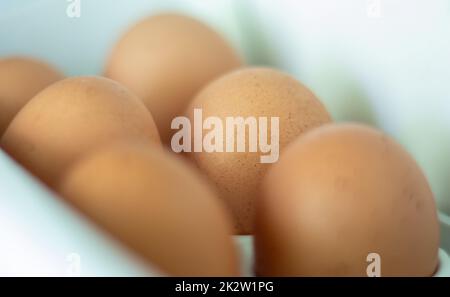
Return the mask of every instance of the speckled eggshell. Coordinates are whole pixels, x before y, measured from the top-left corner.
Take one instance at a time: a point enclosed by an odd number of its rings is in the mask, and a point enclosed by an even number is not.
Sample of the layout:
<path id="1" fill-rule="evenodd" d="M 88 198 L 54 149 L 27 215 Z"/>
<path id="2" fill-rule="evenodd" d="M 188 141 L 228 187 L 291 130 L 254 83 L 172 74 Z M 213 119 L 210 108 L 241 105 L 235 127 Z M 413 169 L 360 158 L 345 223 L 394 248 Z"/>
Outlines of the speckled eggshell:
<path id="1" fill-rule="evenodd" d="M 230 46 L 223 37 L 205 24 L 191 17 L 172 13 L 165 13 L 148 17 L 142 20 L 129 29 L 120 39 L 113 49 L 106 66 L 105 72 L 107 76 L 125 85 L 138 95 L 152 113 L 159 130 L 163 143 L 170 143 L 172 132 L 170 127 L 172 119 L 181 114 L 197 91 L 212 79 L 230 70 L 241 66 L 242 62 L 239 56 Z"/>
<path id="2" fill-rule="evenodd" d="M 193 124 L 193 114 L 194 108 L 202 108 L 203 119 L 212 116 L 220 117 L 225 127 L 226 117 L 268 117 L 270 122 L 270 117 L 279 117 L 279 145 L 281 150 L 293 139 L 309 129 L 331 121 L 330 116 L 322 104 L 309 89 L 290 76 L 279 71 L 267 68 L 250 67 L 234 71 L 219 78 L 204 88 L 191 103 L 186 113 Z M 261 152 L 247 152 L 201 152 L 189 153 L 190 157 L 218 188 L 221 197 L 227 204 L 233 213 L 235 232 L 239 234 L 251 234 L 253 229 L 254 203 L 260 183 L 270 163 L 260 163 Z M 250 141 L 247 133 L 246 144 Z M 235 144 L 237 139 L 235 133 Z"/>
<path id="3" fill-rule="evenodd" d="M 23 57 L 9 57 L 0 60 L 0 138 L 14 117 L 27 102 L 40 91 L 49 85 L 63 78 L 62 74 L 51 66 L 41 61 L 35 59 Z"/>
<path id="4" fill-rule="evenodd" d="M 60 191 L 64 197 L 94 221 L 99 224 L 145 259 L 171 276 L 235 276 L 239 275 L 238 254 L 233 241 L 231 220 L 227 211 L 208 184 L 187 161 L 168 152 L 133 143 L 127 143 L 103 148 L 87 156 L 69 170 L 60 187 Z"/>
<path id="5" fill-rule="evenodd" d="M 269 170 L 262 187 L 262 195 L 257 204 L 257 214 L 255 232 L 256 274 L 263 276 L 368 276 L 367 271 L 384 276 L 432 276 L 438 266 L 439 228 L 433 195 L 422 171 L 406 151 L 391 138 L 379 131 L 359 124 L 329 124 L 310 131 L 290 145 L 277 163 Z"/>
<path id="6" fill-rule="evenodd" d="M 145 140 L 160 146 L 160 141 L 157 129 L 150 113 L 139 99 L 120 84 L 109 79 L 98 77 L 75 77 L 59 81 L 40 92 L 25 105 L 11 123 L 1 140 L 2 147 L 20 163 L 50 186 L 54 186 L 66 168 L 84 153 L 98 146 L 125 138 Z"/>

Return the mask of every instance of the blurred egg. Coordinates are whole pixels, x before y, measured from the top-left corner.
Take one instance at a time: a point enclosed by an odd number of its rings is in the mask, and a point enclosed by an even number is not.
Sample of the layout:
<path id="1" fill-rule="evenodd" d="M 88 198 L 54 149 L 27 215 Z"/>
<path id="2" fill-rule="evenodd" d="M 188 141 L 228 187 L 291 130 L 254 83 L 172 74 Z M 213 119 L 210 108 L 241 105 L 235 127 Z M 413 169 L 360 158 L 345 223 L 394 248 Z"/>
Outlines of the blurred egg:
<path id="1" fill-rule="evenodd" d="M 50 186 L 55 184 L 66 167 L 82 154 L 98 145 L 124 138 L 133 138 L 150 141 L 160 145 L 158 132 L 150 113 L 139 99 L 119 84 L 109 79 L 97 77 L 75 77 L 62 80 L 48 87 L 33 98 L 16 116 L 4 134 L 1 140 L 2 147 L 20 163 Z"/>
<path id="2" fill-rule="evenodd" d="M 63 78 L 62 74 L 48 64 L 34 59 L 22 57 L 9 57 L 0 60 L 0 138 L 14 117 L 23 106 L 35 95 L 40 91 L 49 85 Z"/>
<path id="3" fill-rule="evenodd" d="M 170 275 L 181 276 L 236 276 L 239 272 L 237 253 L 231 234 L 232 230 L 231 222 L 226 211 L 209 187 L 184 160 L 167 152 L 142 145 L 126 143 L 101 149 L 83 159 L 71 168 L 61 184 L 61 194 L 78 208 L 150 262 Z"/>
<path id="4" fill-rule="evenodd" d="M 434 199 L 426 178 L 416 163 L 401 146 L 383 133 L 365 126 L 355 124 L 324 125 L 306 134 L 289 146 L 280 160 L 268 173 L 262 187 L 263 194 L 258 201 L 255 231 L 256 273 L 263 276 L 366 276 L 374 271 L 382 276 L 431 276 L 438 267 L 439 228 Z"/>
<path id="5" fill-rule="evenodd" d="M 246 68 L 234 71 L 219 78 L 204 88 L 196 97 L 190 105 L 186 113 L 192 124 L 196 121 L 194 109 L 201 109 L 204 119 L 208 117 L 218 117 L 226 125 L 227 117 L 241 117 L 245 119 L 253 117 L 258 125 L 258 131 L 262 127 L 259 120 L 266 118 L 268 130 L 267 138 L 269 145 L 272 141 L 271 136 L 277 136 L 273 139 L 281 150 L 293 139 L 307 130 L 327 122 L 331 120 L 325 108 L 310 90 L 290 76 L 281 72 L 267 68 Z M 261 163 L 261 156 L 270 153 L 263 153 L 259 145 L 257 152 L 250 152 L 249 148 L 250 144 L 261 144 L 261 133 L 257 131 L 258 139 L 253 141 L 250 137 L 249 126 L 244 133 L 246 148 L 246 152 L 237 152 L 238 134 L 230 135 L 224 135 L 224 143 L 230 139 L 234 141 L 234 151 L 196 152 L 188 153 L 196 164 L 218 188 L 221 197 L 231 209 L 234 216 L 235 233 L 246 234 L 252 233 L 254 210 L 254 202 L 261 179 L 270 163 Z M 271 130 L 271 124 L 272 118 L 278 118 L 279 124 L 279 130 Z"/>
<path id="6" fill-rule="evenodd" d="M 142 99 L 153 115 L 163 142 L 169 143 L 172 133 L 170 127 L 172 119 L 181 113 L 198 90 L 212 79 L 234 68 L 241 66 L 241 59 L 220 35 L 204 24 L 190 17 L 174 14 L 161 14 L 144 19 L 132 27 L 119 41 L 113 50 L 106 67 L 106 75 L 128 87 Z"/>

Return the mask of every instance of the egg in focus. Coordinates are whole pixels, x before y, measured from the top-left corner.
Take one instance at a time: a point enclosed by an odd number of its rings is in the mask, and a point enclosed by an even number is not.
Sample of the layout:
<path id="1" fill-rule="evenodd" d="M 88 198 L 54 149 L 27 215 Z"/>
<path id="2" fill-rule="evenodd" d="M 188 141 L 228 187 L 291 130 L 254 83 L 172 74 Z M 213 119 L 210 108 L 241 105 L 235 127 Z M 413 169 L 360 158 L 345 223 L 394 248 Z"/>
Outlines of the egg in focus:
<path id="1" fill-rule="evenodd" d="M 9 57 L 0 59 L 0 138 L 14 117 L 25 104 L 40 91 L 49 85 L 63 78 L 62 74 L 51 66 L 46 63 L 36 59 L 21 57 Z"/>
<path id="2" fill-rule="evenodd" d="M 73 162 L 83 154 L 96 147 L 111 142 L 123 139 L 136 139 L 149 142 L 160 146 L 160 141 L 157 129 L 150 113 L 136 96 L 119 84 L 109 79 L 98 77 L 73 77 L 56 82 L 39 93 L 24 106 L 11 123 L 1 139 L 2 148 L 21 164 L 44 182 L 50 186 L 56 185 L 63 172 Z"/>
<path id="3" fill-rule="evenodd" d="M 204 87 L 189 105 L 186 114 L 191 123 L 195 122 L 194 109 L 201 109 L 204 118 L 211 117 L 217 117 L 225 123 L 227 117 L 253 117 L 257 119 L 263 117 L 270 118 L 279 117 L 279 131 L 272 131 L 279 134 L 279 149 L 283 149 L 289 142 L 309 129 L 331 121 L 329 114 L 323 105 L 309 89 L 289 75 L 273 69 L 267 68 L 250 67 L 236 70 L 222 76 Z M 233 214 L 235 233 L 240 234 L 251 234 L 253 230 L 254 208 L 254 201 L 258 194 L 258 187 L 270 163 L 261 163 L 261 150 L 254 152 L 249 152 L 250 135 L 248 128 L 245 133 L 247 152 L 238 152 L 235 148 L 234 152 L 196 152 L 192 151 L 187 153 L 197 166 L 212 182 L 218 189 L 220 197 L 226 202 Z M 234 133 L 234 146 L 236 149 L 238 133 Z M 261 136 L 258 130 L 259 141 Z M 225 141 L 228 136 L 224 136 Z"/>
<path id="4" fill-rule="evenodd" d="M 184 159 L 167 152 L 144 145 L 130 142 L 118 144 L 100 149 L 77 162 L 67 173 L 60 186 L 61 195 L 88 216 L 151 263 L 170 275 L 177 276 L 235 276 L 239 274 L 238 255 L 231 235 L 232 231 L 231 222 L 226 210 L 209 186 Z"/>
<path id="5" fill-rule="evenodd" d="M 305 134 L 289 146 L 278 162 L 268 172 L 262 186 L 262 194 L 257 203 L 255 235 L 256 273 L 261 276 L 367 276 L 368 256 L 373 253 L 378 254 L 381 262 L 381 276 L 432 276 L 438 267 L 439 228 L 434 199 L 426 178 L 416 163 L 402 147 L 386 135 L 372 128 L 356 124 L 338 124 L 319 127 Z"/>

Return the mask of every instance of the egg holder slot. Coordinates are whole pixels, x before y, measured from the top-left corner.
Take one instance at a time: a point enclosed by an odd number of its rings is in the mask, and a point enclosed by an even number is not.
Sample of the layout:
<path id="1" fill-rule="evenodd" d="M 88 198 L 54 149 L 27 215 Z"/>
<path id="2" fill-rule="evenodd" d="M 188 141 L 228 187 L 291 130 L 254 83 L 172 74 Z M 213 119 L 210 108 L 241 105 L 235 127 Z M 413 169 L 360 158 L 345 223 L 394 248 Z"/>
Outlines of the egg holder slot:
<path id="1" fill-rule="evenodd" d="M 158 276 L 162 274 L 150 265 L 142 265 L 137 256 L 130 252 L 126 248 L 99 229 L 48 190 L 38 181 L 12 160 L 0 148 L 0 225 L 8 227 L 0 232 L 0 264 L 5 262 L 15 271 L 3 271 L 5 265 L 0 266 L 0 275 L 28 275 L 105 276 Z M 253 236 L 233 236 L 240 253 L 242 276 L 254 276 L 253 269 Z M 450 259 L 442 244 L 439 254 L 440 264 L 435 276 L 450 276 Z M 440 213 L 442 243 L 448 244 L 450 240 L 450 218 Z"/>

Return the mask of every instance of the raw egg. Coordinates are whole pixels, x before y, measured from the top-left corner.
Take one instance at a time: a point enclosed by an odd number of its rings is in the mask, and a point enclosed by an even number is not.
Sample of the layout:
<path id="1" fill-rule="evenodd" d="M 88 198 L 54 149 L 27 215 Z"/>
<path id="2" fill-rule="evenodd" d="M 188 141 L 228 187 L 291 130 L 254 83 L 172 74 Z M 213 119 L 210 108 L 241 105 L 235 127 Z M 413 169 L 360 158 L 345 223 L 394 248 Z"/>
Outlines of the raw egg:
<path id="1" fill-rule="evenodd" d="M 190 17 L 176 14 L 160 14 L 143 19 L 127 31 L 114 47 L 106 67 L 106 75 L 128 87 L 140 97 L 153 115 L 163 141 L 169 144 L 171 135 L 171 122 L 173 118 L 182 113 L 188 103 L 200 88 L 214 78 L 232 69 L 241 66 L 241 59 L 222 36 L 206 25 Z"/>
<path id="2" fill-rule="evenodd" d="M 11 57 L 0 59 L 0 138 L 14 117 L 23 106 L 35 95 L 40 91 L 49 85 L 63 78 L 62 74 L 51 66 L 38 60 L 24 57 Z"/>
<path id="3" fill-rule="evenodd" d="M 231 235 L 232 231 L 231 221 L 225 208 L 209 186 L 186 160 L 167 152 L 136 143 L 124 143 L 100 149 L 79 161 L 69 170 L 60 187 L 62 195 L 70 202 L 143 257 L 169 275 L 180 276 L 235 276 L 239 274 L 238 255 Z"/>
<path id="4" fill-rule="evenodd" d="M 416 163 L 404 149 L 392 139 L 380 131 L 358 124 L 331 124 L 314 129 L 301 137 L 290 145 L 277 163 L 268 172 L 262 186 L 262 194 L 257 202 L 255 233 L 256 273 L 263 276 L 432 276 L 438 265 L 439 229 L 434 199 L 426 178 Z"/>
<path id="5" fill-rule="evenodd" d="M 73 77 L 56 82 L 39 93 L 24 106 L 11 123 L 1 140 L 1 145 L 11 156 L 50 186 L 54 186 L 67 166 L 87 151 L 105 143 L 125 138 L 145 140 L 160 145 L 158 131 L 150 113 L 136 96 L 119 84 L 109 79 L 97 77 Z"/>
<path id="6" fill-rule="evenodd" d="M 197 166 L 217 187 L 221 197 L 233 212 L 235 232 L 239 234 L 249 234 L 253 231 L 254 203 L 260 182 L 269 165 L 277 161 L 279 152 L 293 139 L 309 129 L 326 123 L 331 120 L 325 108 L 310 90 L 292 77 L 279 71 L 267 68 L 243 68 L 224 75 L 208 85 L 197 95 L 188 108 L 186 114 L 193 126 L 191 135 L 192 149 L 188 153 Z M 198 147 L 199 130 L 206 134 L 213 129 L 217 129 L 220 135 L 214 142 L 212 148 Z M 199 128 L 197 123 L 202 121 L 213 120 Z M 208 142 L 204 134 L 204 139 L 200 141 Z M 239 143 L 243 146 L 239 150 Z"/>

